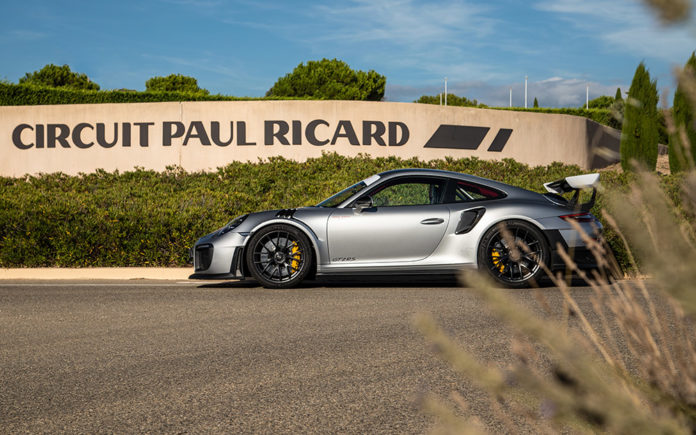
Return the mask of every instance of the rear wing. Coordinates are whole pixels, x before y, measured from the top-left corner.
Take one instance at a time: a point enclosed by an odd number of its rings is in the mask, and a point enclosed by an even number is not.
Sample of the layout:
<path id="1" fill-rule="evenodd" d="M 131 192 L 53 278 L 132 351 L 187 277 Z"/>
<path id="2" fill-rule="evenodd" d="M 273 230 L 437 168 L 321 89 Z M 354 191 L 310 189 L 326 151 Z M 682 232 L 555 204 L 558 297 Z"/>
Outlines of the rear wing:
<path id="1" fill-rule="evenodd" d="M 600 175 L 599 173 L 588 174 L 568 177 L 562 179 L 543 184 L 547 191 L 553 194 L 560 195 L 574 191 L 574 195 L 568 203 L 569 207 L 585 212 L 589 211 L 595 203 L 597 188 L 599 184 Z M 589 202 L 579 205 L 577 204 L 579 197 L 580 191 L 586 189 L 593 189 L 592 196 Z"/>

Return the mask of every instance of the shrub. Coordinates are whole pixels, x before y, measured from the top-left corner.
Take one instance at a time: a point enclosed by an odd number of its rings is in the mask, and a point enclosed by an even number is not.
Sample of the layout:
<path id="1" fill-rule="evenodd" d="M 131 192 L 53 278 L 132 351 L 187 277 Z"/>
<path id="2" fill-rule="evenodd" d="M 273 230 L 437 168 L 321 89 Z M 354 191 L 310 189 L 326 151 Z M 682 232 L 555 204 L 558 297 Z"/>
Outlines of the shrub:
<path id="1" fill-rule="evenodd" d="M 613 103 L 614 103 L 615 99 L 609 96 L 601 96 L 588 101 L 589 108 L 600 109 L 609 109 Z"/>
<path id="2" fill-rule="evenodd" d="M 461 96 L 461 97 L 454 94 L 448 93 L 447 96 L 447 105 L 450 106 L 473 107 L 488 107 L 480 103 L 475 99 L 470 101 L 467 97 Z M 442 99 L 442 102 L 444 105 L 444 96 L 438 95 L 433 96 L 423 95 L 418 100 L 414 101 L 415 103 L 439 105 Z"/>
<path id="3" fill-rule="evenodd" d="M 238 101 L 292 99 L 288 97 L 284 98 L 277 98 L 273 97 L 259 98 L 235 97 L 219 95 L 211 95 L 203 93 L 163 92 L 156 91 L 150 92 L 141 92 L 130 90 L 116 90 L 102 91 L 61 88 L 54 88 L 23 84 L 0 83 L 0 106 L 29 105 L 87 104 L 114 103 L 174 102 L 183 101 Z"/>
<path id="4" fill-rule="evenodd" d="M 200 93 L 208 95 L 209 91 L 198 86 L 197 79 L 179 74 L 171 74 L 165 77 L 159 76 L 152 77 L 145 82 L 147 92 L 176 92 L 197 94 Z"/>

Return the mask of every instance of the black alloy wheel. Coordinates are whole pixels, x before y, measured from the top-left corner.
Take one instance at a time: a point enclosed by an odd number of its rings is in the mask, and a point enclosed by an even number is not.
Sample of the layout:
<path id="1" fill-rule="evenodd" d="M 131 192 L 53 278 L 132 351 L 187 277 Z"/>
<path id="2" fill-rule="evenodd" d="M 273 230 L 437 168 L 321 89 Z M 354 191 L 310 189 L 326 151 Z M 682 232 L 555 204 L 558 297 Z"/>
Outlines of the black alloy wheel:
<path id="1" fill-rule="evenodd" d="M 267 288 L 289 288 L 298 285 L 309 273 L 313 259 L 313 251 L 307 237 L 299 230 L 289 225 L 272 225 L 258 231 L 249 242 L 246 254 L 247 266 L 253 277 L 263 286 Z"/>
<path id="2" fill-rule="evenodd" d="M 506 286 L 514 288 L 521 288 L 526 287 L 544 274 L 541 263 L 548 265 L 550 249 L 542 233 L 532 224 L 522 221 L 507 221 L 503 223 L 517 248 L 518 256 L 514 257 L 513 248 L 498 225 L 488 230 L 482 239 L 478 251 L 478 264 L 480 270 L 485 270 L 498 282 Z M 528 249 L 523 249 L 524 244 Z"/>

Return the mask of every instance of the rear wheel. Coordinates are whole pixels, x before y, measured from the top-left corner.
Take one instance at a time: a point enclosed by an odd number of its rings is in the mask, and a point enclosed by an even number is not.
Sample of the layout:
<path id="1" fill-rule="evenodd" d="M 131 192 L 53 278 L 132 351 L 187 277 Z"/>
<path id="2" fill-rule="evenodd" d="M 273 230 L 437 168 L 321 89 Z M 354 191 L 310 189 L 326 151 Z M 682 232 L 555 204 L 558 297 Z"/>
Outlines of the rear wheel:
<path id="1" fill-rule="evenodd" d="M 253 277 L 263 286 L 267 288 L 289 288 L 298 285 L 309 273 L 313 260 L 313 253 L 310 242 L 300 230 L 288 225 L 271 225 L 258 231 L 250 240 L 246 252 L 246 260 L 248 268 Z"/>
<path id="2" fill-rule="evenodd" d="M 518 256 L 514 255 L 513 248 L 498 225 L 488 230 L 482 239 L 478 249 L 478 265 L 480 270 L 485 270 L 498 282 L 506 286 L 514 288 L 522 288 L 537 280 L 544 274 L 543 270 L 540 266 L 541 262 L 548 265 L 550 249 L 542 233 L 533 225 L 523 221 L 507 221 L 503 223 L 509 232 L 512 240 L 517 247 Z M 525 244 L 528 248 L 528 252 L 520 246 Z"/>

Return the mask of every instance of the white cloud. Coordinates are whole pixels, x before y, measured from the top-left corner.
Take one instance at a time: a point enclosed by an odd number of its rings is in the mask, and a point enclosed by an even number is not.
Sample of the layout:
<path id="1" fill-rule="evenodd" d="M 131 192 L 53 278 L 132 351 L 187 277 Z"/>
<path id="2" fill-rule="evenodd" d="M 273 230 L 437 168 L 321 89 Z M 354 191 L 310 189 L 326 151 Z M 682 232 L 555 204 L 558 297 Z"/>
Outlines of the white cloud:
<path id="1" fill-rule="evenodd" d="M 504 23 L 493 17 L 496 13 L 493 6 L 471 0 L 439 0 L 428 2 L 416 0 L 348 0 L 330 5 L 317 6 L 309 12 L 311 19 L 324 25 L 318 33 L 315 28 L 297 30 L 293 36 L 316 51 L 337 53 L 344 57 L 353 56 L 381 71 L 401 69 L 409 71 L 409 75 L 431 79 L 445 76 L 465 78 L 486 77 L 493 79 L 501 77 L 510 78 L 509 74 L 502 74 L 495 68 L 480 59 L 481 47 L 492 47 L 496 49 L 515 50 L 518 44 L 514 41 L 507 43 L 497 35 L 496 29 Z"/>
<path id="2" fill-rule="evenodd" d="M 604 34 L 603 38 L 608 42 L 626 50 L 630 50 L 641 56 L 657 58 L 681 65 L 687 60 L 690 54 L 696 47 L 696 38 L 694 38 L 682 30 L 672 30 L 664 29 L 658 32 L 654 28 L 636 27 L 622 29 Z"/>
<path id="3" fill-rule="evenodd" d="M 603 0 L 586 0 L 582 1 L 572 0 L 541 0 L 535 4 L 538 9 L 555 12 L 569 14 L 591 15 L 605 20 L 624 21 L 629 22 L 634 21 L 638 18 L 642 18 L 645 14 L 636 0 L 614 0 L 610 2 Z"/>
<path id="4" fill-rule="evenodd" d="M 413 0 L 386 0 L 376 2 L 372 0 L 352 0 L 332 7 L 324 5 L 317 7 L 316 12 L 323 18 L 339 26 L 327 39 L 356 42 L 365 41 L 379 41 L 397 45 L 413 47 L 426 47 L 432 44 L 442 44 L 449 41 L 458 43 L 464 35 L 473 40 L 484 38 L 493 32 L 495 21 L 486 15 L 490 8 L 464 0 L 450 1 L 420 2 Z"/>
<path id="5" fill-rule="evenodd" d="M 598 38 L 606 43 L 609 51 L 629 53 L 641 57 L 654 58 L 679 64 L 683 64 L 696 45 L 696 32 L 692 24 L 669 27 L 662 26 L 653 14 L 636 0 L 614 0 L 610 2 L 605 0 L 541 0 L 534 5 L 537 9 L 557 14 L 582 31 L 585 36 Z"/>
<path id="6" fill-rule="evenodd" d="M 542 80 L 538 83 L 549 83 L 563 81 L 563 78 L 561 77 L 553 77 L 543 80 Z"/>
<path id="7" fill-rule="evenodd" d="M 537 82 L 530 83 L 528 87 L 528 100 L 530 107 L 535 97 L 538 99 L 540 106 L 545 107 L 578 107 L 584 105 L 586 98 L 587 86 L 589 86 L 590 94 L 590 99 L 603 95 L 614 96 L 617 86 L 611 85 L 605 85 L 595 82 L 589 82 L 585 80 L 576 78 L 570 79 L 554 78 L 554 80 L 544 80 Z"/>

